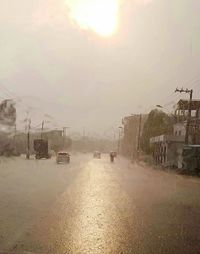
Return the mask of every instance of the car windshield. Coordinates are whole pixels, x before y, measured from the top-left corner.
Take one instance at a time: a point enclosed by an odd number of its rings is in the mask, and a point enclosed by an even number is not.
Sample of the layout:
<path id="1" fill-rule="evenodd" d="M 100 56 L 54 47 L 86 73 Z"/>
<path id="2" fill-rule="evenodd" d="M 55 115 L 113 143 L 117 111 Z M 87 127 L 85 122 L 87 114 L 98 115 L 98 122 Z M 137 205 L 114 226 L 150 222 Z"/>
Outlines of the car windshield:
<path id="1" fill-rule="evenodd" d="M 0 0 L 0 253 L 26 254 L 200 254 L 200 0 Z"/>

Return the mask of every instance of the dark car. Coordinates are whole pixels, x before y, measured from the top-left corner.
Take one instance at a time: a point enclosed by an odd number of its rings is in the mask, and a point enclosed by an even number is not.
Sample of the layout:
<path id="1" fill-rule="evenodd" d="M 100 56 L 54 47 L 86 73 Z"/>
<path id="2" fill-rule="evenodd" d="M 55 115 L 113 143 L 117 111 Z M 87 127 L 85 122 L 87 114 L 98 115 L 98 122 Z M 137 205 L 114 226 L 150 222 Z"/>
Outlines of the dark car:
<path id="1" fill-rule="evenodd" d="M 64 151 L 61 151 L 57 153 L 56 161 L 58 164 L 61 163 L 70 163 L 70 154 L 69 153 Z"/>

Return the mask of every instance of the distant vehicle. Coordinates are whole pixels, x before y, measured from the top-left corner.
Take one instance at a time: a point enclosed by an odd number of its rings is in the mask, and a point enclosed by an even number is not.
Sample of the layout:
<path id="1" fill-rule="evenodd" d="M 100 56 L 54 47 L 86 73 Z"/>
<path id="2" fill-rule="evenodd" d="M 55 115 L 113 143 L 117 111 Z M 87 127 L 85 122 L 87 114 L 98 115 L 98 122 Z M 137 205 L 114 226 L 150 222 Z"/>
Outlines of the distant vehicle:
<path id="1" fill-rule="evenodd" d="M 94 159 L 95 158 L 101 159 L 101 153 L 99 151 L 95 151 L 93 155 Z"/>
<path id="2" fill-rule="evenodd" d="M 56 157 L 56 161 L 58 164 L 61 163 L 70 163 L 70 154 L 69 153 L 64 151 L 59 151 L 61 152 L 58 152 Z"/>
<path id="3" fill-rule="evenodd" d="M 37 159 L 43 159 L 43 158 L 47 159 L 51 158 L 51 156 L 48 151 L 48 141 L 43 139 L 36 139 L 35 141 L 34 139 L 34 143 L 35 157 Z"/>

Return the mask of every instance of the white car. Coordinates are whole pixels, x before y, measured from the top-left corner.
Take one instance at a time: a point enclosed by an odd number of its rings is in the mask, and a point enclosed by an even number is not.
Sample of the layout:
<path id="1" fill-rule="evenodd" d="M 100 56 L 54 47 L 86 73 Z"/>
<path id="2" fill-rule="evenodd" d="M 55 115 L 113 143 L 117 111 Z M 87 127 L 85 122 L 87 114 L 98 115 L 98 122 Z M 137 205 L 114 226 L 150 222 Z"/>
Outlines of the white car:
<path id="1" fill-rule="evenodd" d="M 56 157 L 56 161 L 58 164 L 61 163 L 70 163 L 70 154 L 69 153 L 64 151 L 59 151 L 61 152 L 58 152 Z"/>

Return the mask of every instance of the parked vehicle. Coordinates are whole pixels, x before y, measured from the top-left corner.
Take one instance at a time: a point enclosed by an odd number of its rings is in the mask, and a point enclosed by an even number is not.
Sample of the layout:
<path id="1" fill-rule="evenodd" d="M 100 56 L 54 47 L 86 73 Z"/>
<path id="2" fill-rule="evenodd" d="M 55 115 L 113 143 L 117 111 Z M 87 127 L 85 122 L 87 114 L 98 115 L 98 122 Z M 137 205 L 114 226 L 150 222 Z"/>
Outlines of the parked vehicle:
<path id="1" fill-rule="evenodd" d="M 95 151 L 93 155 L 94 159 L 95 158 L 101 159 L 101 153 L 99 151 Z"/>
<path id="2" fill-rule="evenodd" d="M 61 163 L 70 163 L 70 154 L 69 153 L 64 151 L 59 151 L 61 152 L 58 152 L 56 157 L 56 161 L 58 164 Z"/>
<path id="3" fill-rule="evenodd" d="M 48 159 L 51 158 L 51 157 L 48 151 L 49 150 L 48 147 L 48 141 L 43 139 L 36 139 L 35 141 L 34 139 L 34 143 L 35 157 L 36 159 L 40 159 L 44 158 Z"/>

